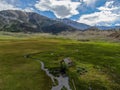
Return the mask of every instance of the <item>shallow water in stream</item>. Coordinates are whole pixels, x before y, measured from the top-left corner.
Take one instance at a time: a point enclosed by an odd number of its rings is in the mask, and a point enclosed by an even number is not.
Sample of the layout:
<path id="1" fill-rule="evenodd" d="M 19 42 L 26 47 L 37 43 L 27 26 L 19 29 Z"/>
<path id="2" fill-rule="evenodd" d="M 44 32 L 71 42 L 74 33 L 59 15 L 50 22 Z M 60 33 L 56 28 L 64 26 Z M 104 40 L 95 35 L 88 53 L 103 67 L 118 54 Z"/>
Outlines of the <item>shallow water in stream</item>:
<path id="1" fill-rule="evenodd" d="M 68 90 L 72 90 L 70 88 L 69 81 L 69 77 L 65 76 L 67 77 L 63 77 L 61 74 L 59 77 L 56 77 L 51 74 L 50 74 L 48 69 L 45 69 L 44 63 L 43 62 L 39 62 L 41 63 L 41 69 L 46 72 L 46 73 L 51 79 L 54 84 L 56 82 L 54 80 L 56 79 L 58 81 L 58 85 L 56 86 L 52 86 L 52 89 L 50 90 L 60 90 L 64 87 Z"/>

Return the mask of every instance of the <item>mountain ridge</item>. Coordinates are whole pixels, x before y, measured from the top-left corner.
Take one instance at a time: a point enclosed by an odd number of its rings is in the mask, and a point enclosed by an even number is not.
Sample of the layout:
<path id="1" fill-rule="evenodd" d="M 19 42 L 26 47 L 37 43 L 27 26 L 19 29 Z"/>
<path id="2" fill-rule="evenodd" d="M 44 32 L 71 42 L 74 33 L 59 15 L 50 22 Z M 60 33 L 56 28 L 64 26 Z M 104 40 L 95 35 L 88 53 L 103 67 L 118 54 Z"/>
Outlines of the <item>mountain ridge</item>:
<path id="1" fill-rule="evenodd" d="M 93 30 L 91 29 L 96 30 L 94 29 L 101 30 L 109 30 L 120 29 L 120 26 L 115 27 L 99 26 L 90 26 L 86 24 L 82 23 L 79 23 L 77 22 L 66 18 L 62 19 L 52 19 L 47 17 L 34 12 L 26 12 L 18 10 L 3 10 L 5 11 L 0 11 L 0 31 L 18 32 L 34 32 L 34 33 L 38 32 L 51 33 L 55 34 L 60 33 L 64 31 L 71 31 L 82 30 L 80 31 L 86 30 L 90 30 L 88 29 Z"/>
<path id="2" fill-rule="evenodd" d="M 56 19 L 56 21 L 59 21 L 63 23 L 73 27 L 80 30 L 84 30 L 89 28 L 92 27 L 88 25 L 83 23 L 79 23 L 76 21 L 71 20 L 66 18 L 62 19 Z"/>
<path id="3" fill-rule="evenodd" d="M 56 21 L 44 16 L 38 14 L 33 12 L 25 12 L 17 10 L 3 10 L 5 11 L 0 11 L 0 31 L 4 31 L 19 32 L 38 32 L 53 33 L 58 33 L 64 31 L 72 31 L 76 30 L 76 29 L 72 27 L 61 22 Z M 58 26 L 60 27 L 57 27 Z M 60 30 L 57 30 L 58 29 Z"/>

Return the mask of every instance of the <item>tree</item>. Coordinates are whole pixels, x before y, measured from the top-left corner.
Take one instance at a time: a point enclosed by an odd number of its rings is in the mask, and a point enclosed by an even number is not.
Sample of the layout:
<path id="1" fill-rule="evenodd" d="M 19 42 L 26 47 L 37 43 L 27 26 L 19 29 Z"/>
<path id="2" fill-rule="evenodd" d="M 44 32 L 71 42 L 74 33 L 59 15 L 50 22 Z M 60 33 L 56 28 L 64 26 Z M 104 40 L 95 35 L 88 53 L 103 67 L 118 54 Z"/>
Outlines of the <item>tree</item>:
<path id="1" fill-rule="evenodd" d="M 66 74 L 67 68 L 67 66 L 64 61 L 61 61 L 60 64 L 60 71 L 62 74 Z"/>

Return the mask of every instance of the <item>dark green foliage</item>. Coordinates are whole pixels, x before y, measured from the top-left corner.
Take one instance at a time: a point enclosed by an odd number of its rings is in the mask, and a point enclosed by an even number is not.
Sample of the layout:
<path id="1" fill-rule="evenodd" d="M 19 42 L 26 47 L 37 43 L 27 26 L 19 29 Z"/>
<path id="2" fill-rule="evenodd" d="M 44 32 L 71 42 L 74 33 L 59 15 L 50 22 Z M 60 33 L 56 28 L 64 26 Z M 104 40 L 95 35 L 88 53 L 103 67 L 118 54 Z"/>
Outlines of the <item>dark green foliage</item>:
<path id="1" fill-rule="evenodd" d="M 64 87 L 60 90 L 67 90 L 66 87 Z"/>
<path id="2" fill-rule="evenodd" d="M 57 77 L 61 74 L 60 69 L 60 67 L 52 67 L 54 68 L 49 68 L 50 73 L 55 76 Z"/>
<path id="3" fill-rule="evenodd" d="M 63 62 L 61 62 L 60 69 L 61 74 L 66 74 L 68 69 L 67 65 Z"/>
<path id="4" fill-rule="evenodd" d="M 82 75 L 86 73 L 87 72 L 88 72 L 85 68 L 79 67 L 78 66 L 76 72 L 80 75 Z"/>

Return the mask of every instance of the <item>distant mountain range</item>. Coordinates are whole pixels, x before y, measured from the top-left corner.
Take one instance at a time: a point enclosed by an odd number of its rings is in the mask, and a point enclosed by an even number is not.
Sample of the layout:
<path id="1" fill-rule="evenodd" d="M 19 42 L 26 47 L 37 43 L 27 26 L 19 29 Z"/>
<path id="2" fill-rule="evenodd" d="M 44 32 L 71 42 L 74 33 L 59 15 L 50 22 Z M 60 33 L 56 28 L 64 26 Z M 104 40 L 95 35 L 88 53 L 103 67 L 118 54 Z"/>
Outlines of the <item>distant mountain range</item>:
<path id="1" fill-rule="evenodd" d="M 56 19 L 56 21 L 59 21 L 70 26 L 80 30 L 84 30 L 89 28 L 92 27 L 86 24 L 80 23 L 77 22 L 66 18 L 67 19 Z"/>
<path id="2" fill-rule="evenodd" d="M 105 30 L 116 29 L 120 29 L 120 26 L 96 26 L 97 28 L 101 30 Z"/>
<path id="3" fill-rule="evenodd" d="M 7 10 L 3 11 L 0 11 L 0 31 L 18 32 L 38 32 L 51 33 L 55 33 L 53 34 L 59 33 L 63 31 L 70 31 L 81 30 L 98 29 L 105 30 L 117 28 L 120 28 L 120 26 L 118 27 L 112 27 L 98 26 L 92 27 L 88 25 L 81 23 L 79 23 L 75 21 L 73 21 L 69 19 L 56 19 L 54 20 L 49 18 L 36 13 L 30 12 L 25 12 L 17 10 Z"/>
<path id="4" fill-rule="evenodd" d="M 80 30 L 85 30 L 94 28 L 93 29 L 105 30 L 116 29 L 120 29 L 120 26 L 91 26 L 83 23 L 79 23 L 76 21 L 74 21 L 66 18 L 64 19 L 56 19 L 54 20 L 59 21 L 70 26 Z"/>
<path id="5" fill-rule="evenodd" d="M 73 31 L 77 29 L 75 28 L 70 26 L 58 21 L 50 19 L 44 16 L 40 15 L 36 13 L 30 12 L 26 12 L 15 10 L 6 10 L 4 11 L 0 11 L 0 31 L 4 31 L 17 32 L 38 32 L 53 33 L 58 33 L 64 31 Z"/>

